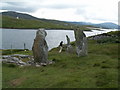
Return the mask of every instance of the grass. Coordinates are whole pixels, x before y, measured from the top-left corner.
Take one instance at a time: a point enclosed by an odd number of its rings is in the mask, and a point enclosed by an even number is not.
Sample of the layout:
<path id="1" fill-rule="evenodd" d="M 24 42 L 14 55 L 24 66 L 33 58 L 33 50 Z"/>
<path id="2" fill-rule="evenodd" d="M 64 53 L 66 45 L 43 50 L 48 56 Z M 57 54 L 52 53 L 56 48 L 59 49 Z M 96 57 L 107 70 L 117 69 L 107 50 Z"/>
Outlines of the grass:
<path id="1" fill-rule="evenodd" d="M 3 64 L 3 76 L 2 80 L 3 88 L 117 88 L 118 86 L 118 51 L 118 44 L 116 43 L 111 43 L 99 44 L 95 41 L 93 40 L 89 40 L 88 43 L 88 56 L 82 57 L 78 57 L 74 54 L 67 54 L 65 50 L 61 53 L 58 53 L 58 48 L 56 48 L 52 49 L 49 53 L 49 60 L 55 60 L 55 64 L 49 65 L 45 67 L 34 67 L 30 66 L 22 67 L 17 66 L 13 67 L 6 64 Z M 29 54 L 32 55 L 32 53 L 33 52 L 29 51 L 25 54 Z M 24 51 L 20 51 L 19 54 L 21 53 L 21 54 L 25 53 Z M 75 45 L 73 41 L 71 45 Z"/>
<path id="2" fill-rule="evenodd" d="M 4 50 L 0 50 L 1 51 L 2 51 L 2 55 L 6 55 L 15 54 L 25 54 L 29 55 L 30 53 L 31 52 L 27 49 L 4 49 Z M 25 50 L 26 50 L 26 51 L 25 52 Z"/>

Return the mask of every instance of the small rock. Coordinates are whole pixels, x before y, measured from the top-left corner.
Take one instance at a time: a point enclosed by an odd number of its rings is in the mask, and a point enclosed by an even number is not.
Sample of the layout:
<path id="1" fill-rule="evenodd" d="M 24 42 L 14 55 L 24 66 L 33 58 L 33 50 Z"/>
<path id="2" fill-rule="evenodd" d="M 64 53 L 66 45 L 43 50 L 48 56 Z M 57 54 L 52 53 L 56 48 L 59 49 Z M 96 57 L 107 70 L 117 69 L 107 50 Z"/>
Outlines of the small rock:
<path id="1" fill-rule="evenodd" d="M 37 64 L 36 67 L 40 67 L 42 66 Z"/>
<path id="2" fill-rule="evenodd" d="M 20 60 L 18 63 L 21 65 L 26 65 L 26 63 Z"/>
<path id="3" fill-rule="evenodd" d="M 46 66 L 48 64 L 46 63 L 39 63 L 43 66 Z"/>

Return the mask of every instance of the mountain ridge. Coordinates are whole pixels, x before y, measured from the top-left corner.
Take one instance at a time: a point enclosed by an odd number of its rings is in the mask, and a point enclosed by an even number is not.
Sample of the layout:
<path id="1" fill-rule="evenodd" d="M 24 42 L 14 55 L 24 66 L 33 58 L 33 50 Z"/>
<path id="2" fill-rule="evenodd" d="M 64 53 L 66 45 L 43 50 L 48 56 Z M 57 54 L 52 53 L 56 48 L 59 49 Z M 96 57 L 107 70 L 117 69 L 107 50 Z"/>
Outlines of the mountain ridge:
<path id="1" fill-rule="evenodd" d="M 97 27 L 109 29 L 118 29 L 119 27 L 120 26 L 116 24 L 111 22 L 107 22 L 96 24 L 88 22 L 71 22 L 69 23 L 80 25 L 91 25 Z"/>

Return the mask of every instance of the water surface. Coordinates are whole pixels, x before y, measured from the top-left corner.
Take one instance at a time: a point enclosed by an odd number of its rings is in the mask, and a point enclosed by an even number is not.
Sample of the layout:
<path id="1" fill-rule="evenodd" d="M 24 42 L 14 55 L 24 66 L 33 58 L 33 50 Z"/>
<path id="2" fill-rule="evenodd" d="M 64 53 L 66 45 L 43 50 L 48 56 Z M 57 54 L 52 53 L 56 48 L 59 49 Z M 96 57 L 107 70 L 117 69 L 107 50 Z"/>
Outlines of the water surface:
<path id="1" fill-rule="evenodd" d="M 36 29 L 0 29 L 0 33 L 2 33 L 2 41 L 0 43 L 2 43 L 2 45 L 1 49 L 24 49 L 24 42 L 26 46 L 26 48 L 31 50 L 32 48 L 33 43 L 36 33 Z M 75 41 L 74 35 L 74 31 L 70 30 L 46 30 L 47 34 L 46 39 L 49 49 L 49 50 L 53 48 L 58 46 L 61 40 L 62 41 L 65 43 L 67 43 L 66 39 L 66 35 L 68 35 L 69 36 L 71 41 Z M 87 37 L 90 36 L 99 34 L 104 33 L 111 31 L 115 31 L 112 29 L 104 29 L 104 31 L 93 30 L 93 32 L 89 31 L 85 31 L 85 33 Z"/>

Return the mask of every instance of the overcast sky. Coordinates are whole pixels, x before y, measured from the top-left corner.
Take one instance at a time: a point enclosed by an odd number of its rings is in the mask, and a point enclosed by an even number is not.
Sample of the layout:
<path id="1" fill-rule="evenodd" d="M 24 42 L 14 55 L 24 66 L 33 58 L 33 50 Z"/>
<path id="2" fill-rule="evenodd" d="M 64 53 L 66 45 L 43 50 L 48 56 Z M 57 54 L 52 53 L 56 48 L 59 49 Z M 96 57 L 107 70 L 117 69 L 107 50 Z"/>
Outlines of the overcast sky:
<path id="1" fill-rule="evenodd" d="M 110 22 L 117 23 L 118 21 L 118 1 L 120 0 L 18 0 L 3 0 L 1 1 L 0 2 L 0 6 L 2 6 L 2 10 L 9 10 L 22 12 L 27 13 L 40 18 L 52 19 L 66 21 L 79 21 L 97 23 Z"/>

